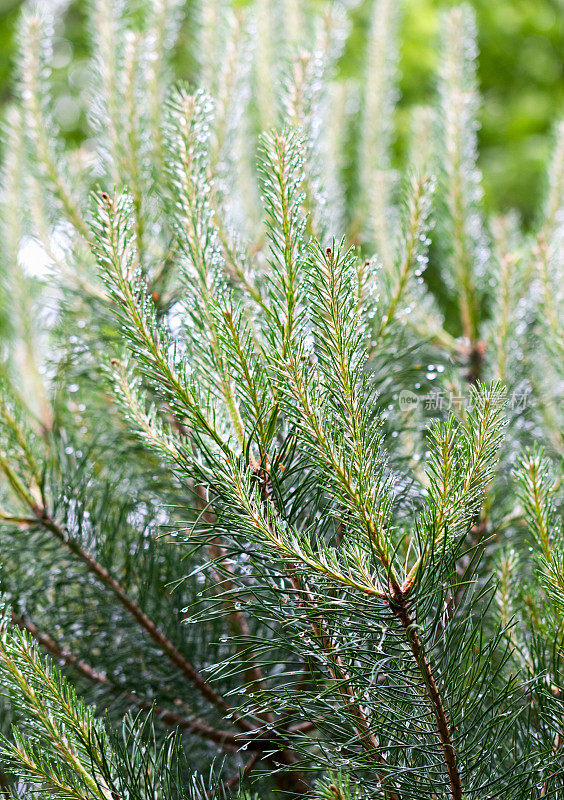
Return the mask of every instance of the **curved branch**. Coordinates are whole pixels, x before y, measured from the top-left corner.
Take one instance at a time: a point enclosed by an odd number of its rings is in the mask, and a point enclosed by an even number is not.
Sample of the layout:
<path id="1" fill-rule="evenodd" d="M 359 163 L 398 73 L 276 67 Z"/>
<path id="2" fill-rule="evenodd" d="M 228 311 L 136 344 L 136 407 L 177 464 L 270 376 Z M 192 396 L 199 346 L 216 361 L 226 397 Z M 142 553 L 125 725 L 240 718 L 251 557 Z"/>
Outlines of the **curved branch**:
<path id="1" fill-rule="evenodd" d="M 5 521 L 14 521 L 20 525 L 28 525 L 39 524 L 51 533 L 85 564 L 88 570 L 98 578 L 116 597 L 120 603 L 163 651 L 174 665 L 178 667 L 204 698 L 234 723 L 247 736 L 228 734 L 228 740 L 221 731 L 218 744 L 233 742 L 233 747 L 239 747 L 247 743 L 250 748 L 262 751 L 261 761 L 277 769 L 287 768 L 288 772 L 277 775 L 276 780 L 281 788 L 304 793 L 308 792 L 310 788 L 304 776 L 296 768 L 297 757 L 295 753 L 286 749 L 286 743 L 281 737 L 279 732 L 261 732 L 252 723 L 230 708 L 222 697 L 218 694 L 212 688 L 149 617 L 141 609 L 112 575 L 71 537 L 68 531 L 49 515 L 45 508 L 37 505 L 30 496 L 34 517 L 18 517 L 13 520 L 7 515 L 2 515 Z M 273 752 L 276 748 L 280 748 L 280 752 Z M 211 729 L 208 734 L 213 735 Z"/>
<path id="2" fill-rule="evenodd" d="M 41 630 L 32 622 L 12 612 L 11 617 L 12 622 L 20 628 L 28 632 L 46 652 L 73 669 L 89 681 L 103 686 L 110 692 L 124 699 L 129 703 L 142 710 L 153 710 L 158 719 L 167 725 L 183 730 L 188 730 L 199 735 L 203 738 L 230 749 L 238 748 L 243 744 L 252 742 L 255 737 L 234 734 L 228 731 L 216 729 L 201 718 L 195 716 L 187 717 L 160 706 L 153 701 L 144 699 L 133 693 L 116 686 L 105 674 L 99 672 L 86 662 L 78 658 L 68 651 L 60 647 L 51 636 Z"/>
<path id="3" fill-rule="evenodd" d="M 234 724 L 245 732 L 255 731 L 254 726 L 231 709 L 222 697 L 212 688 L 155 623 L 137 604 L 127 593 L 118 581 L 91 555 L 73 539 L 67 529 L 60 525 L 44 508 L 32 500 L 31 505 L 35 517 L 17 519 L 18 524 L 38 524 L 48 531 L 82 562 L 90 572 L 98 578 L 102 584 L 111 591 L 122 606 L 135 620 L 202 696 L 225 716 L 230 714 Z"/>

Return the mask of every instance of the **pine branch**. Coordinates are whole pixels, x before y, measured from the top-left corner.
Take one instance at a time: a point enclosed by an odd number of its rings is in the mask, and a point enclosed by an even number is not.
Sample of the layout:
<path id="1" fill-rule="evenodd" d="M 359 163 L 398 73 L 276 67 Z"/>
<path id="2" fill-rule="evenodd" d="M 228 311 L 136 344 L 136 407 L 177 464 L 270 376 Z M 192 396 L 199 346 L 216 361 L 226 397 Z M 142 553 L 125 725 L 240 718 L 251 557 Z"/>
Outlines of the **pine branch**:
<path id="1" fill-rule="evenodd" d="M 288 354 L 299 323 L 300 307 L 300 282 L 304 243 L 303 238 L 305 223 L 301 213 L 301 195 L 299 189 L 301 182 L 301 169 L 303 161 L 303 143 L 297 131 L 281 133 L 273 133 L 263 137 L 261 157 L 259 163 L 259 174 L 266 217 L 273 275 L 268 280 L 271 308 L 269 317 L 272 327 L 273 341 L 279 346 L 284 357 Z"/>
<path id="2" fill-rule="evenodd" d="M 560 434 L 563 132 L 560 124 L 542 215 L 529 237 L 512 215 L 493 222 L 491 255 L 477 157 L 476 33 L 472 11 L 464 5 L 445 14 L 436 106 L 415 110 L 406 148 L 402 132 L 393 156 L 400 7 L 387 0 L 373 2 L 361 83 L 346 72 L 362 13 L 334 4 L 271 0 L 201 2 L 195 16 L 182 0 L 142 0 L 137 6 L 93 0 L 88 34 L 89 116 L 84 145 L 58 133 L 51 117 L 59 110 L 52 18 L 28 9 L 22 17 L 19 79 L 3 152 L 0 340 L 0 504 L 2 589 L 15 610 L 0 637 L 0 676 L 14 728 L 2 742 L 3 769 L 13 785 L 0 793 L 57 800 L 205 800 L 232 795 L 310 794 L 316 800 L 559 797 L 562 792 L 562 628 L 564 573 L 558 471 L 530 441 L 545 439 L 558 454 Z M 103 724 L 37 647 L 113 708 Z M 198 67 L 202 88 L 169 88 L 181 64 Z M 483 375 L 508 380 L 507 404 L 501 384 L 481 385 Z M 531 402 L 515 403 L 520 389 L 531 390 Z"/>
<path id="3" fill-rule="evenodd" d="M 204 724 L 196 723 L 199 733 L 220 744 L 230 744 L 235 747 L 251 746 L 256 745 L 261 751 L 266 750 L 260 757 L 270 764 L 292 766 L 296 759 L 292 752 L 282 749 L 280 753 L 272 754 L 268 752 L 272 736 L 276 739 L 279 735 L 275 729 L 266 735 L 260 733 L 247 719 L 231 709 L 222 697 L 216 692 L 210 686 L 149 618 L 125 592 L 116 580 L 86 552 L 71 539 L 68 533 L 44 513 L 36 515 L 36 521 L 52 533 L 72 551 L 101 582 L 111 590 L 123 606 L 189 681 L 206 700 L 245 734 L 252 734 L 248 738 L 217 732 Z M 280 775 L 281 786 L 302 792 L 307 791 L 309 787 L 302 775 L 294 770 L 287 775 Z M 184 725 L 179 723 L 180 729 Z"/>
<path id="4" fill-rule="evenodd" d="M 519 259 L 515 254 L 519 244 L 515 218 L 507 217 L 496 220 L 492 224 L 492 232 L 494 243 L 494 252 L 499 266 L 498 287 L 492 332 L 492 336 L 497 357 L 496 362 L 496 378 L 503 383 L 507 383 L 509 377 L 509 359 L 511 351 L 511 343 L 515 327 L 515 314 L 517 302 L 524 293 L 526 282 L 519 269 Z M 523 282 L 519 288 L 519 279 Z"/>
<path id="5" fill-rule="evenodd" d="M 360 323 L 354 312 L 353 278 L 351 256 L 329 248 L 324 252 L 317 243 L 312 249 L 310 264 L 312 269 L 311 302 L 319 332 L 318 349 L 320 372 L 319 378 L 311 368 L 303 342 L 298 344 L 279 368 L 286 382 L 279 387 L 288 397 L 288 409 L 313 447 L 323 468 L 332 472 L 328 484 L 337 500 L 348 510 L 363 532 L 367 545 L 374 550 L 385 571 L 393 577 L 393 568 L 390 560 L 389 543 L 385 528 L 389 507 L 379 438 L 371 427 L 370 393 L 363 383 L 360 368 L 364 358 L 360 345 Z M 326 413 L 318 407 L 318 395 L 330 392 L 338 425 L 328 425 Z M 342 430 L 348 433 L 343 439 Z"/>
<path id="6" fill-rule="evenodd" d="M 222 448 L 226 447 L 222 434 L 217 428 L 214 420 L 202 412 L 203 404 L 198 402 L 196 386 L 183 373 L 178 371 L 169 337 L 157 324 L 154 309 L 136 282 L 135 253 L 131 240 L 131 204 L 127 194 L 112 201 L 107 194 L 103 194 L 98 202 L 94 233 L 96 238 L 95 251 L 99 264 L 105 272 L 108 288 L 115 303 L 134 355 L 149 378 L 153 377 L 166 388 L 166 398 L 181 422 L 188 420 Z"/>
<path id="7" fill-rule="evenodd" d="M 34 285 L 22 272 L 20 260 L 20 244 L 26 228 L 17 207 L 24 202 L 26 153 L 25 130 L 25 114 L 22 108 L 12 107 L 7 117 L 5 140 L 5 147 L 8 155 L 5 161 L 2 174 L 3 193 L 1 214 L 2 224 L 2 251 L 5 264 L 2 286 L 6 301 L 10 298 L 10 334 L 16 338 L 15 348 L 19 351 L 18 366 L 25 392 L 33 401 L 33 410 L 39 417 L 45 431 L 50 430 L 53 420 L 53 412 L 46 395 L 45 383 L 40 373 L 39 354 L 40 350 L 39 333 L 35 317 L 36 304 Z"/>
<path id="8" fill-rule="evenodd" d="M 125 20 L 125 4 L 121 2 L 108 2 L 108 0 L 97 0 L 91 7 L 91 25 L 94 41 L 94 62 L 98 84 L 92 96 L 92 118 L 102 140 L 101 154 L 108 168 L 114 185 L 119 185 L 120 168 L 122 156 L 122 104 L 120 94 L 121 83 L 120 74 L 123 63 Z"/>
<path id="9" fill-rule="evenodd" d="M 208 188 L 207 117 L 209 113 L 209 99 L 202 93 L 192 96 L 180 91 L 171 101 L 171 116 L 167 137 L 170 153 L 168 169 L 171 177 L 171 185 L 176 194 L 175 214 L 179 243 L 186 255 L 191 269 L 182 269 L 185 283 L 198 289 L 198 307 L 193 313 L 205 333 L 207 345 L 211 346 L 211 361 L 216 374 L 225 406 L 234 431 L 242 448 L 245 443 L 245 432 L 239 409 L 234 386 L 218 342 L 219 333 L 213 296 L 224 292 L 219 271 L 222 259 L 211 204 L 211 193 Z"/>
<path id="10" fill-rule="evenodd" d="M 430 199 L 433 188 L 432 181 L 427 178 L 415 178 L 406 194 L 407 213 L 404 225 L 405 229 L 401 238 L 403 247 L 398 264 L 394 259 L 394 288 L 387 309 L 382 317 L 377 337 L 381 337 L 387 328 L 393 321 L 407 288 L 412 272 L 415 272 L 415 277 L 419 277 L 426 262 L 427 222 L 430 210 Z"/>
<path id="11" fill-rule="evenodd" d="M 68 531 L 62 527 L 49 514 L 46 508 L 37 505 L 25 490 L 25 494 L 20 496 L 23 501 L 29 503 L 30 498 L 32 504 L 30 508 L 34 516 L 26 521 L 30 524 L 39 525 L 49 532 L 84 564 L 87 569 L 106 587 L 110 590 L 123 607 L 187 679 L 207 701 L 225 716 L 231 712 L 227 703 L 202 677 L 194 667 L 184 657 L 175 646 L 125 591 L 119 583 L 100 563 L 75 541 Z M 253 726 L 234 713 L 232 722 L 245 731 L 253 730 Z M 4 518 L 8 522 L 12 520 Z"/>
<path id="12" fill-rule="evenodd" d="M 185 717 L 168 709 L 163 708 L 153 701 L 142 698 L 137 694 L 127 691 L 112 683 L 106 675 L 94 669 L 91 665 L 59 646 L 51 636 L 38 629 L 34 623 L 11 612 L 11 621 L 21 629 L 29 633 L 42 648 L 60 662 L 66 664 L 91 683 L 98 684 L 108 691 L 140 710 L 152 711 L 155 717 L 165 724 L 182 731 L 187 730 L 196 734 L 208 740 L 230 749 L 238 748 L 254 741 L 252 737 L 246 737 L 223 730 L 219 730 L 210 725 L 204 720 L 195 716 Z"/>

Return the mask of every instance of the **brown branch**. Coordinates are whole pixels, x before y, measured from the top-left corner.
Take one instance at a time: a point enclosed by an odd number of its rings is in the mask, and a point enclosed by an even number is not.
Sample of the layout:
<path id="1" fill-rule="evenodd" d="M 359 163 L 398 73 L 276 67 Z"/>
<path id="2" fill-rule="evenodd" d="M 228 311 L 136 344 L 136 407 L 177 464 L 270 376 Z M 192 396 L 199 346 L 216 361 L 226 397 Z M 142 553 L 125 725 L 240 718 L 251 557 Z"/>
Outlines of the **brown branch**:
<path id="1" fill-rule="evenodd" d="M 485 360 L 486 348 L 487 346 L 485 342 L 479 341 L 472 343 L 468 350 L 468 362 L 467 366 L 466 379 L 469 384 L 476 386 L 478 383 L 481 377 Z"/>
<path id="2" fill-rule="evenodd" d="M 123 698 L 140 709 L 153 711 L 161 721 L 180 730 L 188 730 L 220 746 L 227 751 L 236 751 L 243 747 L 255 751 L 234 785 L 249 774 L 259 760 L 263 760 L 266 764 L 276 767 L 281 766 L 276 754 L 264 754 L 265 748 L 271 746 L 272 742 L 268 733 L 256 731 L 256 735 L 246 734 L 234 734 L 228 731 L 216 729 L 201 718 L 183 716 L 162 707 L 149 700 L 144 700 L 135 694 L 122 690 L 116 686 L 103 674 L 96 670 L 84 661 L 64 650 L 47 634 L 39 630 L 35 624 L 12 612 L 11 616 L 12 622 L 32 635 L 41 647 L 60 661 L 71 667 L 92 683 L 100 684 L 113 693 Z M 301 777 L 299 781 L 300 772 L 289 775 L 278 775 L 277 779 L 282 788 L 292 788 L 305 792 L 310 788 Z M 289 765 L 295 762 L 288 760 Z"/>
<path id="3" fill-rule="evenodd" d="M 89 681 L 103 686 L 110 692 L 125 700 L 140 709 L 154 711 L 155 715 L 165 724 L 183 730 L 188 730 L 199 735 L 203 738 L 230 749 L 238 749 L 245 743 L 252 744 L 257 737 L 246 736 L 241 734 L 234 734 L 228 731 L 216 729 L 201 718 L 195 716 L 187 717 L 160 706 L 153 701 L 144 699 L 133 693 L 116 686 L 108 677 L 57 644 L 53 638 L 46 633 L 38 629 L 34 623 L 12 612 L 11 617 L 12 622 L 20 628 L 28 632 L 46 652 L 73 669 Z"/>
<path id="4" fill-rule="evenodd" d="M 164 634 L 125 591 L 115 578 L 71 537 L 68 531 L 49 516 L 45 508 L 30 503 L 35 516 L 27 518 L 19 517 L 17 523 L 26 525 L 39 524 L 51 533 L 85 564 L 88 570 L 98 578 L 116 597 L 120 603 L 163 651 L 174 665 L 178 667 L 204 698 L 232 721 L 238 728 L 249 736 L 232 735 L 233 746 L 238 747 L 247 742 L 249 747 L 257 748 L 263 751 L 276 745 L 280 746 L 280 752 L 270 752 L 261 756 L 264 763 L 276 769 L 283 767 L 290 768 L 287 774 L 281 773 L 276 776 L 277 783 L 282 789 L 305 794 L 311 789 L 302 773 L 294 768 L 298 757 L 293 751 L 285 749 L 286 745 L 279 731 L 271 730 L 265 734 L 259 732 L 253 724 L 236 712 L 232 711 L 225 701 L 212 688 L 182 655 Z M 5 521 L 11 521 L 6 514 Z"/>
<path id="5" fill-rule="evenodd" d="M 422 644 L 415 627 L 414 621 L 409 611 L 407 600 L 399 587 L 394 585 L 391 588 L 391 596 L 390 607 L 404 630 L 413 656 L 422 675 L 435 720 L 436 729 L 442 746 L 444 758 L 449 778 L 452 800 L 462 800 L 463 794 L 461 778 L 456 755 L 450 732 L 450 727 L 440 692 Z"/>
<path id="6" fill-rule="evenodd" d="M 561 748 L 563 743 L 563 735 L 562 728 L 560 731 L 556 731 L 553 741 L 553 751 L 556 755 Z M 560 689 L 554 688 L 553 693 L 556 698 L 562 700 L 562 692 Z M 543 783 L 540 797 L 545 797 L 548 777 Z M 551 774 L 549 777 L 553 776 Z"/>
<path id="7" fill-rule="evenodd" d="M 307 733 L 317 728 L 315 721 L 305 721 L 288 727 L 288 732 L 293 734 L 298 733 Z"/>
<path id="8" fill-rule="evenodd" d="M 205 680 L 200 674 L 158 627 L 127 593 L 118 581 L 92 556 L 73 539 L 67 530 L 56 522 L 48 513 L 45 508 L 34 504 L 33 509 L 35 517 L 27 520 L 27 524 L 38 523 L 53 535 L 73 553 L 99 581 L 110 590 L 124 608 L 167 656 L 171 663 L 175 665 L 205 699 L 225 716 L 230 714 L 234 724 L 242 730 L 247 732 L 255 730 L 254 726 L 238 714 L 232 711 L 225 701 Z"/>

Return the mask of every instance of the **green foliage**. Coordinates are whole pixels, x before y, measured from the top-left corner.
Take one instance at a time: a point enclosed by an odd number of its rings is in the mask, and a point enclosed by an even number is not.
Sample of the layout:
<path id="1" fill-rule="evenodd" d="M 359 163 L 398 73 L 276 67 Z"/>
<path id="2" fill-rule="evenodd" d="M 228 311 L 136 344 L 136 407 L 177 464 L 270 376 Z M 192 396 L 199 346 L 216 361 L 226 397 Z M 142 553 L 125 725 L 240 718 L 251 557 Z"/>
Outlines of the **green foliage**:
<path id="1" fill-rule="evenodd" d="M 534 199 L 543 186 L 543 169 L 550 151 L 555 110 L 560 115 L 564 98 L 564 85 L 559 57 L 564 39 L 559 0 L 529 0 L 525 2 L 473 0 L 472 4 L 478 16 L 479 82 L 485 98 L 480 117 L 480 151 L 488 210 L 518 208 L 529 225 L 537 219 L 538 211 Z M 452 5 L 452 0 L 407 0 L 401 19 L 400 92 L 398 107 L 398 134 L 394 145 L 399 163 L 404 163 L 409 137 L 411 113 L 420 104 L 429 102 L 434 90 L 434 77 L 438 62 L 435 45 L 441 12 Z M 89 40 L 85 3 L 76 0 L 69 4 L 57 24 L 56 61 L 52 82 L 57 119 L 67 139 L 75 143 L 83 140 L 86 132 Z M 365 69 L 364 55 L 371 14 L 371 0 L 365 0 L 352 8 L 352 28 L 338 69 L 342 77 L 358 81 Z M 10 101 L 12 90 L 9 79 L 15 51 L 14 35 L 20 4 L 17 0 L 6 0 L 0 7 L 0 94 L 2 102 Z M 173 57 L 174 72 L 179 78 L 195 78 L 194 35 L 194 14 L 188 11 Z M 71 81 L 67 77 L 70 63 L 72 67 Z"/>
<path id="2" fill-rule="evenodd" d="M 436 100 L 414 114 L 408 168 L 398 173 L 394 150 L 401 9 L 383 0 L 373 3 L 360 92 L 341 77 L 356 27 L 340 4 L 263 0 L 241 5 L 220 1 L 200 4 L 194 55 L 200 88 L 171 84 L 176 47 L 188 10 L 176 0 L 144 0 L 134 7 L 94 0 L 89 8 L 91 51 L 87 140 L 76 146 L 57 129 L 52 89 L 55 21 L 42 9 L 25 8 L 20 25 L 20 59 L 7 123 L 2 195 L 0 422 L 0 578 L 5 607 L 0 635 L 3 737 L 0 749 L 0 789 L 6 796 L 151 800 L 312 794 L 320 800 L 516 799 L 562 797 L 564 557 L 562 543 L 562 243 L 564 148 L 561 123 L 542 217 L 528 234 L 513 216 L 487 216 L 478 161 L 475 20 L 470 6 L 455 7 L 443 16 Z M 440 284 L 423 276 L 428 261 L 440 266 Z M 350 133 L 360 137 L 346 169 Z"/>

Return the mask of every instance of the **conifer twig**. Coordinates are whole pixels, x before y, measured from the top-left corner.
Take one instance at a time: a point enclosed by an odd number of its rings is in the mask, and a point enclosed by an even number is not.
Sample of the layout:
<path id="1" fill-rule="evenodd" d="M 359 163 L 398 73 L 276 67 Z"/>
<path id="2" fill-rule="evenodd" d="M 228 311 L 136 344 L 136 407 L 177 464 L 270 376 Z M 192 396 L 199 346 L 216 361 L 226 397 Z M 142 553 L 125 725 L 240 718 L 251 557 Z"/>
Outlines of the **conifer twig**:
<path id="1" fill-rule="evenodd" d="M 231 749 L 237 749 L 246 743 L 251 745 L 257 737 L 246 736 L 216 729 L 204 720 L 196 716 L 187 717 L 162 707 L 153 701 L 141 698 L 140 696 L 115 685 L 105 674 L 98 671 L 82 659 L 78 658 L 68 651 L 60 647 L 51 636 L 39 629 L 33 622 L 12 612 L 11 617 L 12 622 L 20 628 L 27 631 L 45 651 L 75 670 L 86 679 L 92 683 L 101 685 L 109 691 L 133 706 L 143 710 L 153 711 L 156 717 L 167 725 L 174 727 L 180 730 L 188 730 L 208 740 Z"/>
<path id="2" fill-rule="evenodd" d="M 91 555 L 74 540 L 67 530 L 56 522 L 49 514 L 45 508 L 37 504 L 26 489 L 27 499 L 35 516 L 25 520 L 29 525 L 38 524 L 48 531 L 82 562 L 90 572 L 98 578 L 102 584 L 110 590 L 124 608 L 167 656 L 169 659 L 194 686 L 201 695 L 224 715 L 231 713 L 231 709 L 225 701 L 203 678 L 200 674 L 158 627 L 126 592 L 119 582 Z M 237 714 L 232 714 L 233 723 L 245 731 L 253 730 L 253 726 Z M 21 518 L 17 521 L 21 524 Z"/>
<path id="3" fill-rule="evenodd" d="M 59 525 L 47 514 L 46 509 L 34 508 L 35 517 L 27 520 L 29 524 L 39 524 L 48 530 L 84 563 L 90 572 L 112 591 L 122 605 L 136 620 L 175 665 L 195 687 L 202 696 L 245 733 L 258 734 L 251 739 L 261 748 L 270 749 L 272 741 L 279 739 L 280 734 L 274 731 L 262 736 L 247 719 L 231 709 L 219 693 L 215 692 L 199 673 L 182 655 L 158 627 L 139 607 L 109 572 L 72 539 L 67 531 Z M 294 769 L 287 774 L 281 773 L 277 778 L 282 788 L 288 788 L 303 793 L 309 791 L 309 786 L 302 774 Z M 278 753 L 269 752 L 261 757 L 268 763 L 277 766 L 283 765 L 291 768 L 296 762 L 297 758 L 293 752 L 283 749 Z M 231 740 L 242 746 L 246 741 L 237 737 Z"/>

